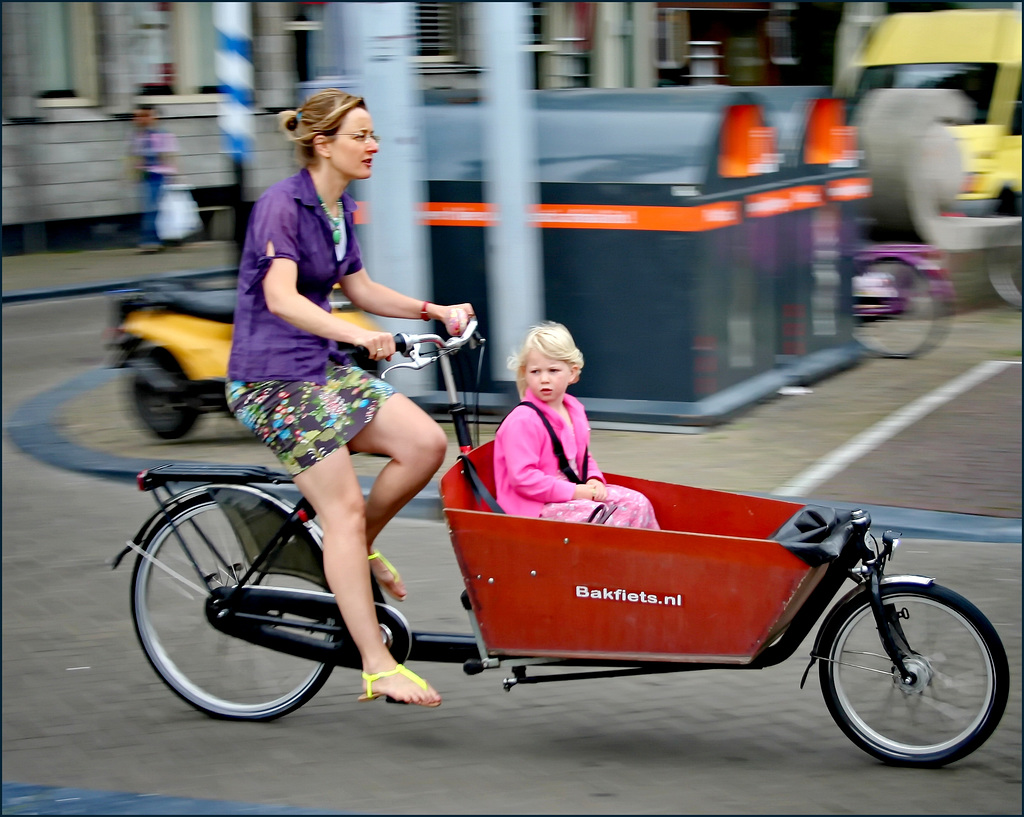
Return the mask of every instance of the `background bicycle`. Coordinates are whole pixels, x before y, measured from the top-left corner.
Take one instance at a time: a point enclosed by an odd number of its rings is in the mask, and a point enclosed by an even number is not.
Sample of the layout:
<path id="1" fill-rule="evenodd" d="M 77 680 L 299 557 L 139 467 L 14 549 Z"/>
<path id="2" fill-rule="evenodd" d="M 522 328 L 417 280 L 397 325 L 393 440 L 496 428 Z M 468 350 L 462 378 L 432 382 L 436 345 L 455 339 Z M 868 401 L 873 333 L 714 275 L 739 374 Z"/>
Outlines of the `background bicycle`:
<path id="1" fill-rule="evenodd" d="M 855 255 L 856 272 L 853 282 L 854 311 L 855 315 L 854 334 L 857 340 L 874 355 L 891 358 L 910 358 L 926 353 L 939 345 L 948 333 L 954 311 L 955 292 L 944 263 L 944 253 L 928 245 L 912 243 L 885 243 L 872 245 Z"/>

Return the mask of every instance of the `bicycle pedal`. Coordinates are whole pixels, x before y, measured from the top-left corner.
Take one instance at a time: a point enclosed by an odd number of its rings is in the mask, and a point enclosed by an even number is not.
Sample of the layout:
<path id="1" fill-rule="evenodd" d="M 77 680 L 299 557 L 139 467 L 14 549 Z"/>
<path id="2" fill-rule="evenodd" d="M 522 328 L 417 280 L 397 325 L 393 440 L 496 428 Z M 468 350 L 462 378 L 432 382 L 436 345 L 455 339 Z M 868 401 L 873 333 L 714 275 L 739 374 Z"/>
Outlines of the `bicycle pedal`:
<path id="1" fill-rule="evenodd" d="M 392 697 L 393 696 L 386 696 L 385 699 L 386 703 L 396 704 L 401 705 L 409 705 L 409 701 L 402 701 Z"/>

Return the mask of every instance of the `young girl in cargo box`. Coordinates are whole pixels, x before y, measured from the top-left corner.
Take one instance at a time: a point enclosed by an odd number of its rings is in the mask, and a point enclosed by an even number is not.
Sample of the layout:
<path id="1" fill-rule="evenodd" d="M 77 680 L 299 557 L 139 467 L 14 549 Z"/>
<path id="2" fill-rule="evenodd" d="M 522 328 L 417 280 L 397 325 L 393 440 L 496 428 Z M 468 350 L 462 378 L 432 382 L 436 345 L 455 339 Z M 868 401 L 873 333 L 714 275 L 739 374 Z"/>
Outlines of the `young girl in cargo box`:
<path id="1" fill-rule="evenodd" d="M 563 324 L 547 322 L 531 328 L 519 353 L 508 360 L 509 368 L 515 371 L 521 402 L 503 420 L 495 436 L 494 469 L 498 504 L 508 514 L 574 522 L 601 522 L 614 526 L 659 529 L 651 503 L 641 492 L 608 483 L 589 450 L 590 429 L 582 402 L 567 393 L 568 386 L 578 381 L 584 360 L 569 331 Z"/>

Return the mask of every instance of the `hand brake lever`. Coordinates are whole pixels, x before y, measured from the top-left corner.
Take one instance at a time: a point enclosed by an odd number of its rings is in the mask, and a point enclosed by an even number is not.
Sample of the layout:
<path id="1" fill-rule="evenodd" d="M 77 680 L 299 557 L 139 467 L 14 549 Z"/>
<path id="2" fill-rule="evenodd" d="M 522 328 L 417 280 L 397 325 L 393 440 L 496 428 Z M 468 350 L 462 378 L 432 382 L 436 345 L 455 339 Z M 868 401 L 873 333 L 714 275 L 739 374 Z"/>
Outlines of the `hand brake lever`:
<path id="1" fill-rule="evenodd" d="M 395 338 L 397 352 L 410 359 L 408 362 L 395 363 L 384 370 L 380 375 L 381 379 L 386 379 L 388 374 L 397 369 L 408 369 L 419 370 L 424 368 L 432 362 L 435 356 L 424 356 L 420 354 L 418 344 L 410 343 L 407 336 L 403 333 L 396 333 Z"/>
<path id="2" fill-rule="evenodd" d="M 408 355 L 414 360 L 394 364 L 383 370 L 380 375 L 381 379 L 386 380 L 389 373 L 398 369 L 408 369 L 419 370 L 424 368 L 432 362 L 431 359 L 425 358 L 419 355 L 419 353 L 414 351 Z"/>

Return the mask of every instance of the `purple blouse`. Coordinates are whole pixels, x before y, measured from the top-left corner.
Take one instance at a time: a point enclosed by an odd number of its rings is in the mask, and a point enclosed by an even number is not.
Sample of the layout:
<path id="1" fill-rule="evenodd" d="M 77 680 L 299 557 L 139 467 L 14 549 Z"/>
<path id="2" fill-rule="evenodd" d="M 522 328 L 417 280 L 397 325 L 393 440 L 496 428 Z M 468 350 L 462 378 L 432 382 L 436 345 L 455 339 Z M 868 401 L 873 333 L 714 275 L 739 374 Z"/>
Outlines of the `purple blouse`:
<path id="1" fill-rule="evenodd" d="M 267 380 L 303 380 L 324 384 L 326 380 L 326 365 L 329 358 L 342 359 L 335 342 L 298 328 L 271 313 L 265 301 L 263 279 L 274 258 L 288 258 L 298 266 L 297 287 L 299 292 L 325 311 L 330 311 L 329 296 L 333 287 L 343 276 L 362 269 L 361 255 L 353 228 L 355 202 L 347 192 L 341 197 L 348 249 L 341 261 L 336 260 L 332 226 L 320 204 L 308 169 L 303 170 L 275 184 L 266 190 L 256 203 L 250 217 L 239 270 L 232 348 L 228 368 L 228 379 L 249 382 Z M 275 256 L 265 255 L 268 242 L 272 243 Z"/>

